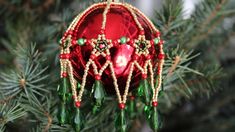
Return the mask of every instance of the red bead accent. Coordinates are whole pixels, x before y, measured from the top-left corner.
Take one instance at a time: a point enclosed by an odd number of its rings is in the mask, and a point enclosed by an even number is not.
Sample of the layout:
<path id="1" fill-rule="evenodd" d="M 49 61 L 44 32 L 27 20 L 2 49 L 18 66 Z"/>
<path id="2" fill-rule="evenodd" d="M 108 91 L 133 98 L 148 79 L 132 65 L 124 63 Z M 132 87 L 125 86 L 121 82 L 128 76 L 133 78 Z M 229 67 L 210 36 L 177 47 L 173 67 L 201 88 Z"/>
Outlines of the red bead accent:
<path id="1" fill-rule="evenodd" d="M 60 59 L 69 59 L 70 58 L 70 54 L 60 54 Z"/>
<path id="2" fill-rule="evenodd" d="M 144 35 L 145 34 L 144 30 L 141 30 L 140 33 L 140 35 Z"/>
<path id="3" fill-rule="evenodd" d="M 163 45 L 164 43 L 163 39 L 162 41 L 161 39 L 159 42 L 159 45 Z"/>
<path id="4" fill-rule="evenodd" d="M 63 72 L 62 75 L 63 78 L 67 77 L 67 72 Z"/>
<path id="5" fill-rule="evenodd" d="M 157 75 L 160 75 L 160 71 L 161 71 L 159 67 L 158 67 L 157 71 Z"/>
<path id="6" fill-rule="evenodd" d="M 73 94 L 72 99 L 75 99 L 75 96 Z"/>
<path id="7" fill-rule="evenodd" d="M 111 56 L 109 55 L 107 55 L 106 58 L 106 60 L 111 60 Z"/>
<path id="8" fill-rule="evenodd" d="M 147 78 L 147 74 L 142 74 L 142 78 L 145 79 Z"/>
<path id="9" fill-rule="evenodd" d="M 135 96 L 130 96 L 130 100 L 134 100 L 135 98 Z"/>
<path id="10" fill-rule="evenodd" d="M 73 30 L 69 30 L 68 33 L 70 35 L 74 34 L 73 33 Z"/>
<path id="11" fill-rule="evenodd" d="M 95 80 L 101 80 L 101 76 L 99 75 L 95 75 Z"/>
<path id="12" fill-rule="evenodd" d="M 131 46 L 134 44 L 134 40 L 131 39 L 129 42 Z"/>
<path id="13" fill-rule="evenodd" d="M 120 109 L 124 109 L 125 108 L 125 104 L 123 103 L 119 103 L 119 107 Z"/>
<path id="14" fill-rule="evenodd" d="M 136 53 L 133 57 L 134 60 L 138 60 L 139 57 Z"/>
<path id="15" fill-rule="evenodd" d="M 152 39 L 150 42 L 151 45 L 154 45 L 154 41 Z"/>
<path id="16" fill-rule="evenodd" d="M 161 60 L 165 58 L 165 55 L 163 54 L 159 54 L 158 56 L 159 57 L 157 58 Z"/>
<path id="17" fill-rule="evenodd" d="M 81 105 L 80 101 L 76 101 L 75 104 L 75 105 L 78 109 Z"/>
<path id="18" fill-rule="evenodd" d="M 105 34 L 105 29 L 101 29 L 101 34 Z"/>
<path id="19" fill-rule="evenodd" d="M 77 43 L 77 41 L 73 39 L 72 41 L 72 45 L 76 45 Z"/>
<path id="20" fill-rule="evenodd" d="M 113 46 L 117 46 L 118 45 L 118 41 L 116 40 L 113 41 Z"/>
<path id="21" fill-rule="evenodd" d="M 148 60 L 152 58 L 152 56 L 151 55 L 147 55 L 146 58 Z"/>
<path id="22" fill-rule="evenodd" d="M 86 43 L 88 45 L 92 43 L 92 41 L 91 40 L 87 40 Z"/>
<path id="23" fill-rule="evenodd" d="M 161 33 L 160 32 L 156 32 L 156 37 L 160 37 Z"/>
<path id="24" fill-rule="evenodd" d="M 158 105 L 158 102 L 154 101 L 153 103 L 152 101 L 152 106 L 155 107 L 159 106 Z"/>
<path id="25" fill-rule="evenodd" d="M 93 60 L 97 57 L 95 56 L 97 55 L 91 54 L 90 58 Z"/>

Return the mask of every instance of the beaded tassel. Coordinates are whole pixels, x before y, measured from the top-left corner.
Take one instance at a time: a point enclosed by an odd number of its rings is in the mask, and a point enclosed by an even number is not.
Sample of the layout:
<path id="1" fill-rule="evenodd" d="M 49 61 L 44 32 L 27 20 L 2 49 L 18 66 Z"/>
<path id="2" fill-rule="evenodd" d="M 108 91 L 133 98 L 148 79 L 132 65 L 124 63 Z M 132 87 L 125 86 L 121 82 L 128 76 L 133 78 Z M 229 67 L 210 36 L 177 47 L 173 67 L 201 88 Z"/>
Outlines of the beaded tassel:
<path id="1" fill-rule="evenodd" d="M 68 92 L 68 88 L 69 82 L 67 77 L 63 77 L 62 79 L 62 83 L 58 88 L 58 94 L 61 100 L 61 102 L 59 112 L 58 119 L 61 125 L 62 125 L 68 122 L 68 111 L 66 110 L 67 98 Z"/>
<path id="2" fill-rule="evenodd" d="M 119 114 L 118 112 L 115 118 L 115 127 L 117 132 L 126 132 L 126 130 L 127 126 L 125 116 L 126 118 L 125 111 L 125 104 L 121 103 L 119 104 L 120 112 Z"/>
<path id="3" fill-rule="evenodd" d="M 105 93 L 103 85 L 101 81 L 100 80 L 96 80 L 93 86 L 93 90 L 94 90 L 93 92 L 95 100 L 95 106 L 93 107 L 93 111 L 94 115 L 98 110 L 99 112 L 99 109 L 101 106 L 103 102 L 105 97 Z"/>

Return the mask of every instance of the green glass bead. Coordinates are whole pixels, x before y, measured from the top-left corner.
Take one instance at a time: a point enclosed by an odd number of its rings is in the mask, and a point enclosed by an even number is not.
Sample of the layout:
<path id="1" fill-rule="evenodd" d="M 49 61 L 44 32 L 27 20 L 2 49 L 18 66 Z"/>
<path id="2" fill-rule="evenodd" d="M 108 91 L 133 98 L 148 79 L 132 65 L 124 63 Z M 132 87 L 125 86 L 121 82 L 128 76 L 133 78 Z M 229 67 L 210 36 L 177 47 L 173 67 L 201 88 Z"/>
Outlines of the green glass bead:
<path id="1" fill-rule="evenodd" d="M 81 85 L 78 81 L 77 84 L 77 89 L 80 89 Z"/>
<path id="2" fill-rule="evenodd" d="M 155 45 L 159 43 L 159 39 L 157 37 L 156 39 L 155 37 L 154 42 Z"/>
<path id="3" fill-rule="evenodd" d="M 147 79 L 145 79 L 143 80 L 144 86 L 144 90 L 145 100 L 145 104 L 148 105 L 149 105 L 151 96 L 151 90 L 150 92 L 151 88 L 150 85 Z"/>
<path id="4" fill-rule="evenodd" d="M 151 118 L 151 107 L 149 105 L 145 105 L 144 107 L 144 111 L 145 115 L 148 120 Z"/>
<path id="5" fill-rule="evenodd" d="M 66 94 L 68 92 L 69 86 L 69 82 L 68 78 L 62 78 L 62 82 L 61 80 L 62 85 L 61 83 L 60 86 L 58 88 L 58 94 L 60 98 L 62 101 L 66 101 L 66 97 L 67 99 Z"/>
<path id="6" fill-rule="evenodd" d="M 135 117 L 136 109 L 136 105 L 135 100 L 130 100 L 128 105 L 127 107 L 128 115 L 131 117 L 129 118 L 134 118 Z"/>
<path id="7" fill-rule="evenodd" d="M 105 93 L 103 84 L 102 83 L 102 82 L 97 80 L 97 82 L 96 80 L 94 86 L 93 84 L 94 89 L 93 87 L 94 91 L 94 97 L 96 100 L 96 104 L 97 106 L 101 106 L 103 101 L 105 97 Z"/>
<path id="8" fill-rule="evenodd" d="M 141 80 L 139 86 L 137 90 L 137 96 L 141 97 L 142 96 L 144 95 L 144 85 L 143 80 Z"/>
<path id="9" fill-rule="evenodd" d="M 121 43 L 124 44 L 127 42 L 127 38 L 125 37 L 121 37 L 120 40 Z"/>
<path id="10" fill-rule="evenodd" d="M 67 116 L 66 107 L 65 103 L 61 103 L 58 115 L 58 120 L 61 125 L 65 124 L 66 122 L 67 124 Z"/>
<path id="11" fill-rule="evenodd" d="M 85 40 L 83 38 L 79 38 L 77 41 L 77 43 L 81 46 L 83 46 L 85 44 Z"/>
<path id="12" fill-rule="evenodd" d="M 159 119 L 158 114 L 157 107 L 153 107 L 153 110 L 151 112 L 150 125 L 150 126 L 154 132 L 158 132 L 157 131 L 159 128 Z"/>
<path id="13" fill-rule="evenodd" d="M 81 116 L 80 110 L 77 108 L 76 111 L 76 113 L 74 117 L 74 122 L 73 122 L 74 124 L 74 128 L 76 132 L 80 132 L 81 128 L 82 128 L 83 122 Z"/>
<path id="14" fill-rule="evenodd" d="M 98 114 L 96 113 L 100 110 L 100 106 L 96 105 L 94 105 L 92 109 L 92 113 L 94 114 Z"/>
<path id="15" fill-rule="evenodd" d="M 117 113 L 119 114 L 115 116 L 115 128 L 117 132 L 126 132 L 126 128 L 127 126 L 125 116 L 125 110 L 124 109 L 119 112 L 121 113 Z"/>

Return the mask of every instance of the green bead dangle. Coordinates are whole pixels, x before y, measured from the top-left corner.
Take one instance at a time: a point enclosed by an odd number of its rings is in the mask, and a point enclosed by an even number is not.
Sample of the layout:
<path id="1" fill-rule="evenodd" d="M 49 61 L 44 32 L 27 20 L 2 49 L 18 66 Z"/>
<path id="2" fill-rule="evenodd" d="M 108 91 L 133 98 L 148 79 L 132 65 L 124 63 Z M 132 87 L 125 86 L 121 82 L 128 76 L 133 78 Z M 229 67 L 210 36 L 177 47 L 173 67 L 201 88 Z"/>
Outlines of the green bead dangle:
<path id="1" fill-rule="evenodd" d="M 75 114 L 73 122 L 74 128 L 76 132 L 80 132 L 81 129 L 83 125 L 83 121 L 81 116 L 80 109 L 78 108 L 76 108 L 75 112 L 76 110 L 76 114 Z"/>
<path id="2" fill-rule="evenodd" d="M 131 117 L 129 118 L 134 118 L 135 116 L 136 110 L 136 106 L 135 97 L 134 96 L 130 96 L 130 100 L 128 101 L 128 105 L 127 109 L 128 115 Z"/>
<path id="3" fill-rule="evenodd" d="M 150 89 L 151 90 L 150 84 L 149 84 L 147 79 L 144 79 L 143 81 L 144 85 L 144 89 L 145 103 L 146 105 L 150 104 L 151 93 Z"/>
<path id="4" fill-rule="evenodd" d="M 119 104 L 120 112 L 121 113 L 117 113 L 117 115 L 115 117 L 115 126 L 116 132 L 126 132 L 126 130 L 127 126 L 125 116 L 126 118 L 125 113 L 125 104 L 121 103 Z"/>
<path id="5" fill-rule="evenodd" d="M 147 119 L 151 128 L 154 132 L 157 132 L 158 130 L 161 126 L 161 121 L 159 117 L 158 110 L 157 112 L 157 107 L 158 103 L 156 102 L 152 102 L 152 106 L 150 112 L 149 110 L 149 114 L 147 118 Z"/>
<path id="6" fill-rule="evenodd" d="M 61 83 L 63 83 L 58 86 L 58 94 L 61 101 L 61 102 L 58 115 L 58 119 L 61 125 L 66 124 L 64 123 L 68 123 L 68 109 L 66 109 L 66 104 L 70 102 L 71 97 L 68 95 L 70 95 L 69 90 L 69 88 L 68 90 L 70 83 L 69 85 L 69 81 L 67 77 L 65 75 L 62 79 Z"/>
<path id="7" fill-rule="evenodd" d="M 60 105 L 59 112 L 57 117 L 60 124 L 62 125 L 66 123 L 67 123 L 68 119 L 68 115 L 66 111 L 66 107 L 65 103 L 60 103 Z"/>
<path id="8" fill-rule="evenodd" d="M 100 80 L 96 80 L 93 86 L 93 93 L 95 100 L 95 106 L 93 108 L 93 112 L 94 114 L 99 111 L 99 110 L 103 103 L 105 96 L 105 92 L 104 87 L 101 81 Z"/>
<path id="9" fill-rule="evenodd" d="M 137 95 L 138 97 L 142 97 L 144 94 L 144 81 L 142 79 L 139 84 L 139 86 L 137 90 Z"/>

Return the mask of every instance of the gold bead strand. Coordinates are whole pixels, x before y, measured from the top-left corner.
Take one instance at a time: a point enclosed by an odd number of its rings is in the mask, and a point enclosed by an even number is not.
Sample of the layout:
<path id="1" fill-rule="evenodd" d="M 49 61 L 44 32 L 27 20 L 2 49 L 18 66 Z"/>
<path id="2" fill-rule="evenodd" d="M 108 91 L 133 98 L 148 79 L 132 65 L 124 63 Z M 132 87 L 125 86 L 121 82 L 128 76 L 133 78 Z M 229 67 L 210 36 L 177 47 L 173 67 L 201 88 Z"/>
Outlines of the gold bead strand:
<path id="1" fill-rule="evenodd" d="M 77 97 L 76 84 L 75 86 L 76 82 L 73 75 L 73 69 L 72 65 L 70 61 L 68 61 L 68 72 L 70 81 L 72 88 L 72 94 L 75 100 L 76 103 L 77 99 Z"/>
<path id="2" fill-rule="evenodd" d="M 112 62 L 110 62 L 109 67 L 110 67 L 111 75 L 113 79 L 114 83 L 113 81 L 114 86 L 118 99 L 119 103 L 122 103 L 122 96 L 121 98 L 120 92 L 118 86 L 117 80 L 114 69 L 113 70 L 113 66 Z"/>
<path id="3" fill-rule="evenodd" d="M 107 18 L 107 14 L 110 8 L 110 6 L 112 2 L 110 0 L 106 2 L 108 3 L 107 4 L 105 9 L 103 13 L 103 18 L 102 25 L 101 29 L 104 30 L 106 25 Z"/>
<path id="4" fill-rule="evenodd" d="M 132 16 L 135 22 L 139 28 L 140 30 L 144 30 L 142 26 L 138 20 L 138 19 L 136 15 L 132 9 L 130 5 L 125 3 L 124 6 L 125 7 L 128 9 Z"/>
<path id="5" fill-rule="evenodd" d="M 154 76 L 153 67 L 151 63 L 151 60 L 148 60 L 149 70 L 150 74 L 151 86 L 153 93 L 154 96 L 155 94 L 155 90 L 154 87 L 155 89 L 154 82 Z"/>
<path id="6" fill-rule="evenodd" d="M 85 67 L 84 74 L 82 80 L 82 82 L 78 97 L 78 99 L 77 100 L 81 102 L 82 97 L 84 90 L 85 86 L 88 73 L 91 63 L 92 60 L 90 58 Z"/>
<path id="7" fill-rule="evenodd" d="M 159 70 L 158 68 L 159 71 L 158 84 L 155 90 L 155 96 L 153 97 L 153 101 L 157 101 L 158 95 L 158 93 L 161 87 L 162 81 L 162 71 L 164 63 L 164 59 L 161 59 L 158 64 L 158 66 Z M 163 45 L 159 45 L 159 51 L 160 53 L 158 54 L 163 54 L 164 56 Z"/>
<path id="8" fill-rule="evenodd" d="M 134 64 L 132 61 L 131 65 L 128 77 L 126 83 L 126 85 L 123 97 L 123 102 L 121 102 L 125 104 L 126 102 L 129 90 L 131 79 L 134 68 Z"/>

